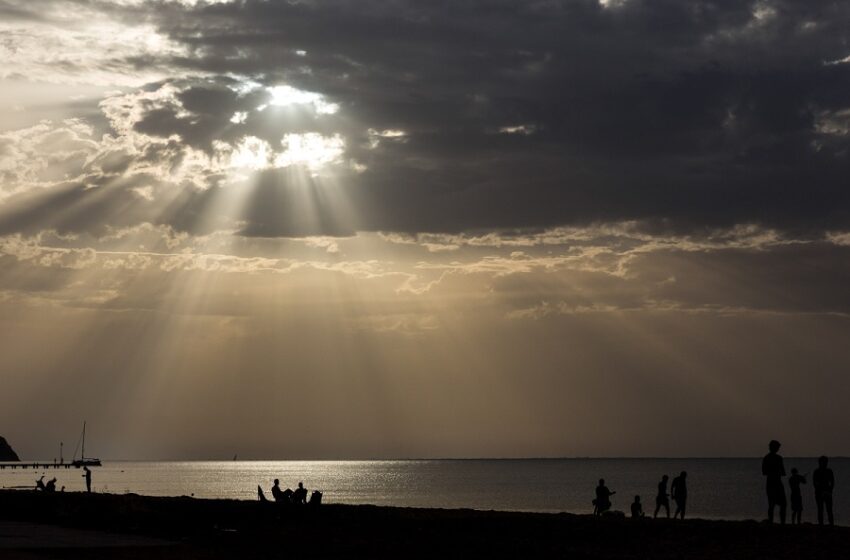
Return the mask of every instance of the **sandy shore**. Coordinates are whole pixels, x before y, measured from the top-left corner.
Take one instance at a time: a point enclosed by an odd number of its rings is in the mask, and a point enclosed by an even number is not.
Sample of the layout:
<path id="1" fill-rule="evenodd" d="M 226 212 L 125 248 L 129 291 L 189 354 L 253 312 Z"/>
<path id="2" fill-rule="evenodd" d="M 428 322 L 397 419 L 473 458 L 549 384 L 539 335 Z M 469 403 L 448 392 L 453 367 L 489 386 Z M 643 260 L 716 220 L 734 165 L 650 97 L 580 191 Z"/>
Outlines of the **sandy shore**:
<path id="1" fill-rule="evenodd" d="M 850 528 L 772 526 L 752 521 L 679 521 L 590 517 L 566 514 L 544 514 L 398 508 L 325 504 L 317 511 L 281 511 L 273 505 L 247 501 L 147 497 L 131 495 L 65 493 L 52 495 L 27 491 L 0 491 L 0 559 L 198 558 L 422 558 L 469 557 L 475 555 L 505 558 L 651 558 L 668 559 L 843 558 L 850 554 Z"/>

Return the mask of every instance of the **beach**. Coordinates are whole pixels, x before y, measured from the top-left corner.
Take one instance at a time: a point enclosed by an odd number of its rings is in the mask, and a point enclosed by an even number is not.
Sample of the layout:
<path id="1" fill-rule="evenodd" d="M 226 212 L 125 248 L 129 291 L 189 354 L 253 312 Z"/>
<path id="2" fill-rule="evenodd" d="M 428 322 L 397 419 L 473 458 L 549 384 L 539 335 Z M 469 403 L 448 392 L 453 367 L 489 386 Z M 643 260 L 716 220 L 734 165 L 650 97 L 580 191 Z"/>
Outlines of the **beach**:
<path id="1" fill-rule="evenodd" d="M 540 558 L 713 558 L 738 559 L 771 558 L 843 558 L 850 544 L 850 529 L 842 527 L 781 526 L 752 521 L 667 520 L 631 519 L 614 515 L 598 518 L 587 515 L 499 512 L 458 509 L 426 509 L 360 505 L 327 504 L 316 508 L 279 509 L 275 504 L 241 500 L 213 500 L 184 497 L 156 497 L 68 492 L 50 494 L 21 491 L 0 491 L 0 557 L 12 559 L 143 558 L 330 558 L 353 557 L 384 558 L 505 557 Z"/>

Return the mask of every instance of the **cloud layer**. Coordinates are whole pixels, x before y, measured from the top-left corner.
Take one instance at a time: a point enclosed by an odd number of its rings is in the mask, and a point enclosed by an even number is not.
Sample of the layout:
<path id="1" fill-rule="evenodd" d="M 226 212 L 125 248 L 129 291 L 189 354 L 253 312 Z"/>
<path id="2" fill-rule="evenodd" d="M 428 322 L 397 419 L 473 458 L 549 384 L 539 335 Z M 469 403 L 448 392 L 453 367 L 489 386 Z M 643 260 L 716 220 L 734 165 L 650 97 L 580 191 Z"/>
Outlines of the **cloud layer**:
<path id="1" fill-rule="evenodd" d="M 66 160 L 41 164 L 43 173 L 80 178 L 81 187 L 101 183 L 111 170 L 91 164 L 98 158 L 113 162 L 112 172 L 180 169 L 175 175 L 149 176 L 124 189 L 157 196 L 158 184 L 202 189 L 221 184 L 222 161 L 241 153 L 241 164 L 261 174 L 252 178 L 260 207 L 267 204 L 263 177 L 285 167 L 305 168 L 311 176 L 323 165 L 347 198 L 344 211 L 338 197 L 316 193 L 314 211 L 314 224 L 300 223 L 291 216 L 274 223 L 257 211 L 241 217 L 249 234 L 292 236 L 360 231 L 453 232 L 471 229 L 527 228 L 634 220 L 677 231 L 750 223 L 812 235 L 848 228 L 847 160 L 850 65 L 842 31 L 850 18 L 847 9 L 833 2 L 644 2 L 637 0 L 605 4 L 592 0 L 529 2 L 481 1 L 422 4 L 403 2 L 105 2 L 85 3 L 108 26 L 154 37 L 133 53 L 89 44 L 72 67 L 57 59 L 20 61 L 28 68 L 43 68 L 38 79 L 64 81 L 69 74 L 92 83 L 141 84 L 153 74 L 167 79 L 101 101 L 105 123 L 93 123 L 111 138 L 88 152 L 87 168 L 68 170 Z M 59 16 L 36 14 L 22 4 L 5 2 L 2 9 L 17 16 L 8 25 L 44 27 L 73 12 L 74 2 L 55 2 Z M 188 196 L 162 223 L 189 230 L 185 214 L 201 214 L 211 195 Z M 37 50 L 10 30 L 5 48 L 15 52 L 49 52 L 50 43 Z M 24 191 L 33 185 L 6 177 L 3 191 Z M 313 146 L 310 155 L 283 155 L 293 143 Z M 294 179 L 282 176 L 272 190 L 285 192 Z M 78 34 L 56 34 L 57 49 Z M 37 184 L 67 194 L 70 185 Z M 137 219 L 151 221 L 142 208 Z"/>
<path id="2" fill-rule="evenodd" d="M 206 458 L 243 444 L 246 457 L 655 454 L 749 454 L 778 431 L 803 454 L 845 450 L 850 441 L 832 428 L 850 420 L 839 396 L 845 393 L 850 279 L 850 49 L 846 41 L 850 7 L 831 1 L 456 0 L 431 1 L 0 0 L 0 247 L 0 424 L 18 430 L 14 441 L 57 440 L 30 404 L 38 398 L 62 425 L 76 425 L 80 409 L 102 430 L 106 455 Z M 52 447 L 28 442 L 27 455 L 49 453 Z M 291 434 L 269 434 L 269 426 L 292 426 Z"/>

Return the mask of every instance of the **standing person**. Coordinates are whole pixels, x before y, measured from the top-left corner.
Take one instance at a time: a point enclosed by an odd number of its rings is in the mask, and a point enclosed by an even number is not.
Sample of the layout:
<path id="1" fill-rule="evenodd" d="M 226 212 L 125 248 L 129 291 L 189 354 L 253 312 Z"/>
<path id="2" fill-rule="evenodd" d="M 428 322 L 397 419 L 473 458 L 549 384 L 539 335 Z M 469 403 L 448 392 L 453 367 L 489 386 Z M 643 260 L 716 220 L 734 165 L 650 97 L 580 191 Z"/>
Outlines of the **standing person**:
<path id="1" fill-rule="evenodd" d="M 684 521 L 687 501 L 687 488 L 686 483 L 687 473 L 683 470 L 679 476 L 672 480 L 671 491 L 672 497 L 676 504 L 676 510 L 673 517 L 674 519 L 679 515 Z"/>
<path id="2" fill-rule="evenodd" d="M 819 525 L 823 525 L 823 511 L 825 506 L 830 526 L 834 526 L 834 519 L 832 505 L 832 496 L 834 485 L 834 475 L 832 470 L 827 467 L 828 463 L 828 458 L 822 455 L 819 459 L 819 467 L 813 472 L 812 477 L 818 513 L 818 521 Z"/>
<path id="3" fill-rule="evenodd" d="M 596 495 L 594 502 L 595 508 L 593 514 L 600 515 L 609 510 L 611 506 L 610 496 L 611 496 L 617 493 L 609 490 L 605 485 L 605 479 L 600 479 L 595 491 Z"/>
<path id="4" fill-rule="evenodd" d="M 658 493 L 656 497 L 656 506 L 654 514 L 654 518 L 656 518 L 662 506 L 665 510 L 667 519 L 670 519 L 670 511 L 667 488 L 669 477 L 664 474 L 658 485 Z"/>
<path id="5" fill-rule="evenodd" d="M 766 479 L 766 489 L 768 500 L 768 522 L 772 523 L 774 518 L 774 508 L 778 505 L 781 523 L 785 525 L 786 515 L 786 499 L 782 477 L 786 475 L 782 457 L 778 454 L 781 444 L 776 440 L 772 440 L 769 444 L 769 453 L 764 457 L 762 465 L 762 472 Z"/>
<path id="6" fill-rule="evenodd" d="M 86 487 L 86 491 L 87 493 L 91 493 L 91 477 L 92 479 L 91 470 L 86 466 L 84 466 L 84 475 Z"/>
<path id="7" fill-rule="evenodd" d="M 801 524 L 802 506 L 802 498 L 800 486 L 806 483 L 806 479 L 804 475 L 800 475 L 796 468 L 792 468 L 789 481 L 791 508 L 791 524 Z"/>

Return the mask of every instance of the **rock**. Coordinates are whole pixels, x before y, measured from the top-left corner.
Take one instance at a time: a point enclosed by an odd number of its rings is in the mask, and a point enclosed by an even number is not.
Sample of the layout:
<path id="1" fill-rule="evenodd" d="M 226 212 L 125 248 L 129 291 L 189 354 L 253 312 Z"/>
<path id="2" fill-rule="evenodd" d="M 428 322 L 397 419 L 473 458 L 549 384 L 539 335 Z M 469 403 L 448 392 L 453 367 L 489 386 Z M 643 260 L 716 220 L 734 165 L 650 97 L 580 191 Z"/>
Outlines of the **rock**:
<path id="1" fill-rule="evenodd" d="M 0 461 L 12 461 L 16 462 L 20 460 L 16 453 L 2 436 L 0 436 Z"/>

